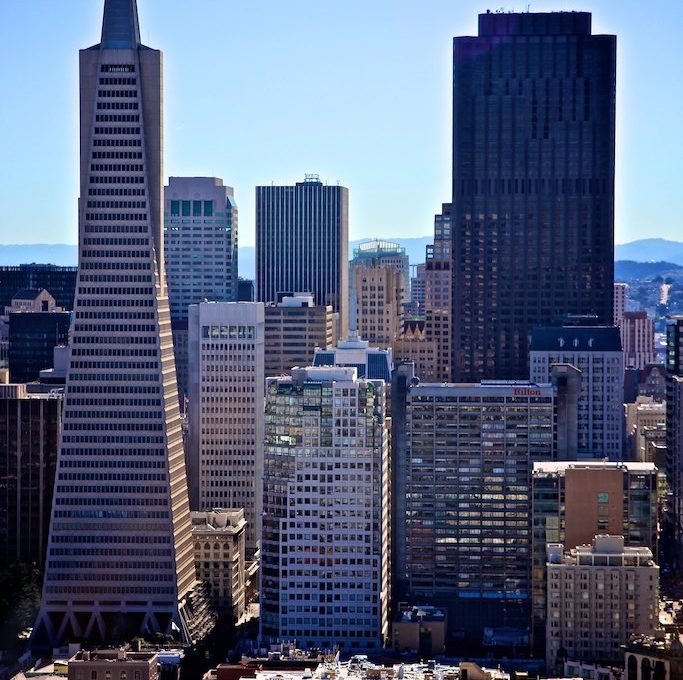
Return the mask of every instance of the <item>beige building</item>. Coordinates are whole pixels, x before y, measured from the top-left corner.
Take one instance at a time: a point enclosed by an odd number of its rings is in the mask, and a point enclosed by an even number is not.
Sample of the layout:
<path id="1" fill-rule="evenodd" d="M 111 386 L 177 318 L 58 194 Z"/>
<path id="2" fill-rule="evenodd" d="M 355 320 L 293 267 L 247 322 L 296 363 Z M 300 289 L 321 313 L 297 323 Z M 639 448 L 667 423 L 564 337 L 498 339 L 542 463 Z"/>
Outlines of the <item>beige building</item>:
<path id="1" fill-rule="evenodd" d="M 624 311 L 619 324 L 624 354 L 624 364 L 626 368 L 634 368 L 643 369 L 646 365 L 656 363 L 657 358 L 654 323 L 645 311 Z"/>
<path id="2" fill-rule="evenodd" d="M 265 306 L 265 324 L 264 355 L 265 377 L 273 377 L 289 373 L 293 367 L 311 365 L 316 348 L 329 348 L 335 344 L 334 329 L 335 323 L 332 305 L 316 306 L 312 295 L 304 292 L 285 297 L 278 304 Z"/>
<path id="3" fill-rule="evenodd" d="M 622 655 L 621 646 L 635 634 L 653 635 L 658 623 L 659 591 L 659 567 L 654 563 L 652 551 L 641 547 L 624 547 L 623 536 L 597 535 L 592 546 L 582 545 L 565 554 L 563 544 L 548 544 L 547 569 L 548 586 L 546 636 L 546 665 L 549 673 L 568 658 L 586 661 L 619 661 Z"/>
<path id="4" fill-rule="evenodd" d="M 440 376 L 437 370 L 438 356 L 437 344 L 432 340 L 427 339 L 425 331 L 424 322 L 418 321 L 412 321 L 404 325 L 405 330 L 402 335 L 394 340 L 392 347 L 395 361 L 412 361 L 415 366 L 415 373 L 423 382 L 439 382 Z"/>
<path id="5" fill-rule="evenodd" d="M 626 431 L 631 453 L 632 460 L 652 462 L 652 458 L 648 458 L 648 442 L 654 440 L 658 442 L 665 438 L 666 428 L 666 402 L 655 402 L 652 397 L 638 396 L 635 403 L 625 403 L 626 415 Z"/>
<path id="6" fill-rule="evenodd" d="M 76 653 L 68 662 L 68 680 L 156 680 L 159 674 L 158 665 L 158 655 L 154 652 L 132 652 L 125 649 L 109 649 L 107 650 L 87 651 L 83 650 Z"/>
<path id="7" fill-rule="evenodd" d="M 444 610 L 431 606 L 400 606 L 392 626 L 392 646 L 395 651 L 404 651 L 414 650 L 419 652 L 421 656 L 431 657 L 445 654 L 445 645 L 447 625 L 447 618 Z"/>
<path id="8" fill-rule="evenodd" d="M 628 290 L 629 288 L 628 284 L 624 283 L 614 283 L 614 314 L 613 321 L 615 326 L 620 326 L 622 319 L 627 307 Z"/>
<path id="9" fill-rule="evenodd" d="M 243 509 L 227 509 L 217 508 L 207 512 L 192 512 L 192 529 L 194 544 L 195 564 L 198 578 L 209 583 L 212 596 L 218 607 L 219 614 L 225 614 L 230 610 L 235 620 L 239 620 L 243 615 L 245 610 L 245 586 L 246 576 L 245 553 L 245 538 L 246 522 Z"/>
<path id="10" fill-rule="evenodd" d="M 358 335 L 372 344 L 389 347 L 402 331 L 403 317 L 404 277 L 397 268 L 385 264 L 379 259 L 365 259 L 353 266 L 352 272 L 357 301 L 356 312 L 356 322 Z"/>

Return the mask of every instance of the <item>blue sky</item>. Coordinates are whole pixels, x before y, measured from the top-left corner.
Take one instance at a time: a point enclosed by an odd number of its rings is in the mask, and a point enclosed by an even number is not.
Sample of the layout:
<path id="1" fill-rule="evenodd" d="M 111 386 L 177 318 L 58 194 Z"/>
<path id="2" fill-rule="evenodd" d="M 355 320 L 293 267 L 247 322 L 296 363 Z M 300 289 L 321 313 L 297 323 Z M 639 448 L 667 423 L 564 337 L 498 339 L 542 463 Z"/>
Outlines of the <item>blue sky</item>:
<path id="1" fill-rule="evenodd" d="M 451 41 L 454 35 L 475 35 L 477 14 L 497 5 L 471 0 L 340 0 L 138 0 L 143 42 L 165 52 L 165 175 L 216 175 L 234 187 L 240 211 L 240 244 L 253 245 L 254 185 L 292 182 L 317 171 L 324 180 L 350 187 L 350 237 L 405 237 L 431 234 L 433 215 L 450 196 Z M 4 0 L 0 10 L 0 243 L 77 242 L 76 211 L 78 188 L 78 49 L 98 42 L 103 0 Z M 618 34 L 617 171 L 616 242 L 621 243 L 652 235 L 683 240 L 680 198 L 683 185 L 683 39 L 683 3 L 677 0 L 655 3 L 631 0 L 531 2 L 531 11 L 592 10 L 594 32 Z M 525 11 L 526 3 L 504 7 Z"/>

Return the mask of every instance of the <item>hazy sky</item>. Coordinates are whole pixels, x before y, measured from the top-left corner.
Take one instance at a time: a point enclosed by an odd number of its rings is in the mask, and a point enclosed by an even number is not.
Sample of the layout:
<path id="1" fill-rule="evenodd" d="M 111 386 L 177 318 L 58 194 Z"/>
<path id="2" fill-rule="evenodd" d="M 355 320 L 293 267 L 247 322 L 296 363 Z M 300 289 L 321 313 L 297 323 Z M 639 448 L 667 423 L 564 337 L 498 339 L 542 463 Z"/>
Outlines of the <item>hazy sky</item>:
<path id="1" fill-rule="evenodd" d="M 197 0 L 138 0 L 143 42 L 165 52 L 165 175 L 216 175 L 234 187 L 240 211 L 240 244 L 253 244 L 254 185 L 295 182 L 308 173 L 319 173 L 322 180 L 350 187 L 350 238 L 427 236 L 441 203 L 449 200 L 451 160 L 451 37 L 476 34 L 477 13 L 498 6 L 473 0 Z M 98 43 L 103 0 L 0 0 L 0 243 L 76 242 L 78 179 L 78 49 Z M 620 243 L 651 235 L 683 240 L 680 200 L 683 189 L 683 1 L 671 0 L 657 3 L 629 0 L 531 2 L 530 11 L 592 10 L 594 32 L 618 34 L 616 242 Z M 526 3 L 504 8 L 526 10 Z"/>

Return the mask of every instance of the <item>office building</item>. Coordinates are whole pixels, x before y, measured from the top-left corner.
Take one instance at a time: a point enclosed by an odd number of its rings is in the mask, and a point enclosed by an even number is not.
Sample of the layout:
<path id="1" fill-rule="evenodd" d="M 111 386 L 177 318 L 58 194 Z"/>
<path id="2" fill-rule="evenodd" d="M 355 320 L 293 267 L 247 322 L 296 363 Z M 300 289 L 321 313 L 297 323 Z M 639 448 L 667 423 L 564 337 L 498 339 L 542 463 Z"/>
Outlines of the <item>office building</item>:
<path id="1" fill-rule="evenodd" d="M 28 394 L 24 384 L 0 384 L 0 494 L 0 566 L 5 567 L 15 562 L 34 563 L 42 570 L 45 559 L 62 414 L 63 392 L 57 389 L 47 394 Z"/>
<path id="2" fill-rule="evenodd" d="M 388 442 L 383 381 L 358 378 L 356 368 L 312 367 L 293 370 L 291 377 L 269 378 L 267 384 L 263 531 L 261 553 L 260 625 L 263 642 L 295 639 L 304 646 L 330 649 L 337 645 L 346 652 L 378 649 L 388 640 L 390 583 L 389 564 L 390 535 L 389 514 L 390 492 Z"/>
<path id="3" fill-rule="evenodd" d="M 533 329 L 530 346 L 530 380 L 538 382 L 548 381 L 553 363 L 568 363 L 581 370 L 581 388 L 578 405 L 578 455 L 579 459 L 606 458 L 613 460 L 621 460 L 623 456 L 623 357 L 618 329 L 612 326 L 566 325 Z"/>
<path id="4" fill-rule="evenodd" d="M 624 403 L 626 419 L 626 440 L 627 452 L 631 460 L 638 461 L 647 461 L 647 442 L 652 441 L 653 432 L 659 432 L 661 437 L 654 437 L 658 439 L 663 437 L 665 442 L 666 422 L 666 403 L 653 401 L 653 397 L 639 396 L 634 403 Z"/>
<path id="5" fill-rule="evenodd" d="M 24 289 L 44 289 L 50 292 L 54 298 L 57 306 L 68 311 L 73 310 L 77 275 L 77 266 L 60 266 L 49 264 L 22 264 L 17 266 L 0 266 L 0 310 L 10 305 L 17 292 Z"/>
<path id="6" fill-rule="evenodd" d="M 629 285 L 625 283 L 615 282 L 613 287 L 614 297 L 614 304 L 613 325 L 620 327 L 623 316 L 627 309 Z"/>
<path id="7" fill-rule="evenodd" d="M 119 649 L 106 649 L 90 651 L 82 650 L 77 652 L 68 662 L 68 680 L 157 680 L 161 676 L 158 652 L 130 651 L 129 646 Z"/>
<path id="8" fill-rule="evenodd" d="M 621 317 L 620 328 L 625 364 L 626 368 L 644 369 L 647 364 L 657 364 L 657 353 L 655 343 L 655 334 L 654 323 L 645 311 L 625 311 Z"/>
<path id="9" fill-rule="evenodd" d="M 244 508 L 247 523 L 246 534 L 247 559 L 251 560 L 256 550 L 260 532 L 261 484 L 263 457 L 264 361 L 264 307 L 262 303 L 219 303 L 191 304 L 189 319 L 189 367 L 188 442 L 187 459 L 190 505 L 193 510 L 209 511 L 216 507 Z"/>
<path id="10" fill-rule="evenodd" d="M 377 337 L 381 335 L 395 337 L 400 330 L 405 307 L 410 301 L 410 265 L 405 249 L 396 243 L 382 240 L 372 240 L 360 244 L 355 248 L 349 266 L 350 329 L 371 342 L 382 343 Z M 381 328 L 388 328 L 385 332 L 370 328 L 377 325 Z M 392 272 L 380 272 L 386 268 Z M 359 280 L 358 276 L 366 281 Z"/>
<path id="11" fill-rule="evenodd" d="M 667 326 L 667 357 L 666 361 L 667 381 L 666 406 L 666 475 L 671 497 L 667 515 L 667 524 L 672 528 L 677 541 L 683 536 L 683 316 L 673 316 Z"/>
<path id="12" fill-rule="evenodd" d="M 359 378 L 378 380 L 383 380 L 389 385 L 393 368 L 392 350 L 369 346 L 369 342 L 362 339 L 352 332 L 347 338 L 338 342 L 336 346 L 328 349 L 316 349 L 313 360 L 313 366 L 336 366 L 355 367 Z"/>
<path id="13" fill-rule="evenodd" d="M 207 301 L 238 301 L 238 212 L 232 187 L 224 185 L 222 179 L 213 177 L 170 177 L 168 185 L 164 187 L 164 251 L 173 336 L 177 378 L 182 407 L 182 399 L 187 392 L 187 322 L 189 305 Z"/>
<path id="14" fill-rule="evenodd" d="M 443 204 L 441 213 L 434 217 L 434 242 L 426 247 L 426 256 L 424 278 L 424 302 L 425 338 L 434 343 L 436 356 L 432 379 L 437 382 L 450 380 L 452 351 L 451 340 L 452 301 L 451 280 L 451 220 L 452 208 L 451 204 Z M 423 380 L 428 379 L 417 372 Z"/>
<path id="15" fill-rule="evenodd" d="M 424 382 L 440 382 L 441 375 L 438 370 L 439 357 L 436 341 L 427 339 L 425 328 L 425 322 L 421 320 L 412 320 L 404 323 L 403 333 L 392 344 L 392 352 L 395 363 L 404 362 L 413 362 L 415 369 L 415 373 Z"/>
<path id="16" fill-rule="evenodd" d="M 293 367 L 311 365 L 316 348 L 326 349 L 334 346 L 334 315 L 331 306 L 316 306 L 312 295 L 300 293 L 292 296 L 285 296 L 280 303 L 265 306 L 265 375 L 271 377 L 289 373 Z"/>
<path id="17" fill-rule="evenodd" d="M 392 624 L 392 648 L 397 652 L 410 652 L 416 649 L 422 658 L 431 658 L 438 655 L 444 656 L 447 629 L 445 612 L 435 607 L 399 605 L 397 613 Z"/>
<path id="18" fill-rule="evenodd" d="M 544 462 L 534 463 L 532 481 L 532 555 L 533 609 L 532 628 L 533 648 L 538 655 L 543 656 L 546 627 L 546 549 L 549 544 L 560 543 L 568 550 L 591 542 L 594 536 L 607 533 L 624 537 L 625 545 L 632 547 L 646 547 L 657 555 L 658 489 L 658 471 L 653 463 L 618 463 L 602 461 L 578 462 Z"/>
<path id="19" fill-rule="evenodd" d="M 291 186 L 256 186 L 256 293 L 258 302 L 277 303 L 283 294 L 289 295 L 298 291 L 310 292 L 318 305 L 331 305 L 338 318 L 337 337 L 345 337 L 348 331 L 348 188 L 323 184 L 316 175 L 306 175 L 305 181 Z"/>
<path id="20" fill-rule="evenodd" d="M 5 308 L 7 320 L 8 362 L 10 373 L 10 380 L 14 383 L 24 383 L 38 380 L 41 370 L 52 368 L 54 348 L 68 343 L 71 314 L 56 306 L 55 300 L 49 292 L 43 289 L 24 289 L 16 292 L 9 306 Z"/>
<path id="21" fill-rule="evenodd" d="M 212 625 L 196 585 L 189 507 L 164 266 L 162 186 L 162 53 L 141 44 L 135 0 L 105 0 L 101 43 L 80 52 L 80 130 L 79 269 L 63 419 L 40 614 L 33 629 L 32 649 L 44 649 L 66 641 L 129 638 L 144 633 L 174 634 L 189 643 L 203 636 Z"/>
<path id="22" fill-rule="evenodd" d="M 576 400 L 577 392 L 571 386 L 575 369 L 561 365 L 553 377 L 554 383 L 537 384 L 526 381 L 494 381 L 471 384 L 419 384 L 409 387 L 407 402 L 407 460 L 405 472 L 405 511 L 395 521 L 405 521 L 405 555 L 398 551 L 398 579 L 405 579 L 409 594 L 415 601 L 447 608 L 450 630 L 480 640 L 484 627 L 527 629 L 530 615 L 532 538 L 530 510 L 532 465 L 536 462 L 563 458 L 571 445 L 565 438 L 568 417 L 577 412 L 568 405 L 569 398 Z"/>
<path id="23" fill-rule="evenodd" d="M 567 314 L 595 314 L 600 325 L 613 323 L 615 90 L 616 36 L 592 34 L 590 12 L 516 13 L 480 13 L 478 36 L 454 38 L 453 63 L 453 153 L 452 214 L 453 260 L 452 305 L 453 381 L 472 381 L 484 379 L 526 379 L 529 374 L 529 336 L 534 328 L 548 325 Z"/>
<path id="24" fill-rule="evenodd" d="M 254 281 L 251 279 L 246 279 L 239 277 L 237 286 L 238 288 L 238 296 L 237 301 L 244 302 L 251 302 L 255 301 L 255 290 Z"/>
<path id="25" fill-rule="evenodd" d="M 237 622 L 245 613 L 245 583 L 246 575 L 245 552 L 245 538 L 246 522 L 243 509 L 229 509 L 217 508 L 207 512 L 192 512 L 192 531 L 194 542 L 195 565 L 198 578 L 209 583 L 212 597 L 217 607 L 219 614 L 230 617 Z"/>
<path id="26" fill-rule="evenodd" d="M 420 319 L 424 319 L 425 283 L 424 279 L 425 269 L 425 263 L 420 263 L 416 265 L 411 265 L 412 275 L 410 281 L 410 289 L 411 297 L 409 307 L 407 311 L 410 318 Z"/>
<path id="27" fill-rule="evenodd" d="M 549 673 L 561 669 L 567 659 L 618 663 L 623 655 L 621 648 L 635 634 L 652 635 L 658 627 L 659 607 L 659 567 L 654 563 L 652 550 L 644 547 L 625 547 L 623 536 L 597 535 L 591 545 L 582 545 L 565 552 L 565 546 L 555 543 L 548 546 L 547 576 L 548 588 L 546 636 L 547 641 L 546 666 Z"/>

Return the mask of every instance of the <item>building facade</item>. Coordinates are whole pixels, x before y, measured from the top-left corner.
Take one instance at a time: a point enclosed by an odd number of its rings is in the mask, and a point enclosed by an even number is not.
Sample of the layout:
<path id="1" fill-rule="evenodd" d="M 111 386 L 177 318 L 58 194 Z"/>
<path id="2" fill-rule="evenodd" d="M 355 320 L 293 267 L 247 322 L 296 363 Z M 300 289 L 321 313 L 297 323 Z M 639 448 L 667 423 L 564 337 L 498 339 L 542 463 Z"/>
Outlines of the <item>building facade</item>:
<path id="1" fill-rule="evenodd" d="M 189 328 L 189 382 L 188 427 L 189 431 L 187 461 L 191 509 L 209 511 L 216 507 L 244 508 L 247 523 L 246 534 L 247 560 L 252 558 L 259 540 L 261 504 L 261 478 L 263 469 L 264 349 L 264 307 L 263 303 L 220 302 L 190 305 Z"/>
<path id="2" fill-rule="evenodd" d="M 671 501 L 668 508 L 667 522 L 679 542 L 683 536 L 683 316 L 673 316 L 667 326 L 667 352 L 666 367 L 667 375 L 666 398 L 666 472 L 667 482 L 671 495 Z"/>
<path id="3" fill-rule="evenodd" d="M 627 306 L 629 285 L 625 283 L 615 282 L 614 285 L 614 304 L 613 325 L 620 327 L 623 316 L 627 310 Z"/>
<path id="4" fill-rule="evenodd" d="M 348 338 L 340 341 L 334 347 L 327 349 L 316 349 L 314 354 L 313 365 L 318 367 L 329 366 L 355 367 L 359 378 L 382 380 L 389 385 L 393 368 L 392 350 L 370 346 L 369 342 L 360 338 L 354 334 L 350 334 Z"/>
<path id="5" fill-rule="evenodd" d="M 77 267 L 46 264 L 23 264 L 16 266 L 0 266 L 0 310 L 9 305 L 12 299 L 19 290 L 26 289 L 46 289 L 55 297 L 56 305 L 67 311 L 73 310 L 77 275 Z"/>
<path id="6" fill-rule="evenodd" d="M 192 512 L 192 531 L 194 542 L 195 565 L 198 578 L 210 584 L 212 597 L 220 614 L 229 616 L 236 622 L 245 614 L 245 588 L 246 578 L 245 545 L 246 522 L 243 509 L 229 509 L 217 508 L 207 512 Z"/>
<path id="7" fill-rule="evenodd" d="M 405 579 L 409 595 L 419 601 L 447 608 L 451 629 L 480 640 L 483 627 L 527 628 L 530 616 L 532 535 L 530 514 L 532 466 L 535 462 L 562 458 L 566 444 L 558 434 L 565 430 L 567 410 L 558 386 L 518 381 L 492 381 L 475 384 L 418 384 L 410 387 L 407 399 L 407 455 L 404 516 L 394 519 L 406 523 L 404 563 L 398 550 L 398 577 Z"/>
<path id="8" fill-rule="evenodd" d="M 388 638 L 389 628 L 390 489 L 388 442 L 383 382 L 358 378 L 356 368 L 311 367 L 293 370 L 291 377 L 269 378 L 267 384 L 264 501 L 260 605 L 261 639 L 267 641 L 298 639 L 301 644 L 331 649 L 337 644 L 345 651 L 379 649 Z"/>
<path id="9" fill-rule="evenodd" d="M 169 183 L 164 189 L 164 250 L 178 383 L 181 400 L 187 392 L 187 322 L 189 305 L 207 301 L 238 301 L 238 212 L 232 187 L 224 185 L 222 179 L 213 177 L 169 177 Z"/>
<path id="10" fill-rule="evenodd" d="M 578 455 L 579 459 L 606 458 L 614 461 L 623 460 L 624 435 L 623 414 L 623 382 L 624 368 L 623 357 L 618 328 L 611 326 L 579 326 L 572 325 L 547 327 L 534 329 L 530 345 L 530 380 L 538 382 L 548 381 L 553 363 L 569 363 L 581 371 L 581 386 L 578 407 Z"/>
<path id="11" fill-rule="evenodd" d="M 546 569 L 547 545 L 560 542 L 568 550 L 591 542 L 597 534 L 623 535 L 626 547 L 648 547 L 656 556 L 658 547 L 657 534 L 658 512 L 658 471 L 654 464 L 650 463 L 592 461 L 588 462 L 542 462 L 534 464 L 532 482 L 532 544 L 533 564 L 532 569 L 533 603 L 532 634 L 534 651 L 543 656 L 546 627 L 546 610 L 547 592 Z"/>
<path id="12" fill-rule="evenodd" d="M 28 394 L 24 384 L 0 384 L 0 511 L 0 566 L 5 567 L 14 562 L 35 563 L 42 571 L 46 553 L 62 414 L 63 390 L 55 390 L 51 393 L 34 395 Z"/>
<path id="13" fill-rule="evenodd" d="M 394 271 L 388 288 L 383 280 L 384 303 L 380 306 L 391 306 L 390 315 L 403 318 L 404 308 L 410 301 L 410 264 L 405 249 L 398 244 L 382 240 L 371 240 L 360 244 L 353 250 L 353 257 L 349 264 L 349 272 L 350 330 L 358 331 L 360 336 L 373 342 L 380 342 L 373 339 L 359 325 L 359 311 L 366 318 L 371 313 L 375 318 L 379 310 L 370 308 L 376 306 L 369 303 L 368 293 L 377 292 L 376 288 L 366 287 L 364 296 L 366 303 L 359 308 L 359 289 L 357 285 L 356 270 L 360 267 L 367 269 L 376 277 L 380 277 L 381 273 L 373 271 L 378 268 L 388 268 Z"/>
<path id="14" fill-rule="evenodd" d="M 652 635 L 658 627 L 659 607 L 659 567 L 654 563 L 652 551 L 643 547 L 625 547 L 623 536 L 597 535 L 591 545 L 583 545 L 566 552 L 563 544 L 551 544 L 548 548 L 547 574 L 548 586 L 546 637 L 547 641 L 546 666 L 549 672 L 561 669 L 567 659 L 619 663 L 623 657 L 621 647 L 635 634 Z"/>
<path id="15" fill-rule="evenodd" d="M 33 649 L 54 646 L 63 641 L 126 638 L 145 632 L 177 633 L 182 640 L 191 642 L 205 634 L 210 623 L 194 606 L 195 571 L 164 262 L 162 186 L 162 53 L 141 44 L 135 0 L 105 0 L 101 43 L 80 52 L 80 132 L 79 267 L 69 365 L 40 614 L 33 629 Z"/>
<path id="16" fill-rule="evenodd" d="M 284 294 L 289 295 L 298 291 L 310 292 L 318 305 L 331 305 L 338 318 L 337 337 L 345 337 L 348 331 L 348 188 L 323 184 L 316 175 L 307 175 L 305 181 L 291 186 L 256 186 L 256 300 L 267 303 L 277 303 Z"/>
<path id="17" fill-rule="evenodd" d="M 291 296 L 286 296 L 277 305 L 265 305 L 265 375 L 271 377 L 289 373 L 293 367 L 311 365 L 316 347 L 324 349 L 334 346 L 334 314 L 331 306 L 316 306 L 312 295 L 304 294 L 298 294 Z"/>
<path id="18" fill-rule="evenodd" d="M 454 38 L 453 59 L 453 133 L 452 234 L 453 250 L 452 305 L 453 381 L 468 381 L 528 378 L 528 337 L 534 327 L 548 325 L 565 314 L 595 314 L 602 325 L 613 322 L 615 88 L 616 36 L 591 34 L 591 13 L 579 12 L 535 13 L 488 13 L 479 15 L 479 36 Z"/>
<path id="19" fill-rule="evenodd" d="M 649 364 L 656 364 L 658 359 L 655 343 L 655 332 L 654 323 L 645 311 L 624 311 L 620 323 L 620 328 L 626 368 L 644 369 Z"/>

